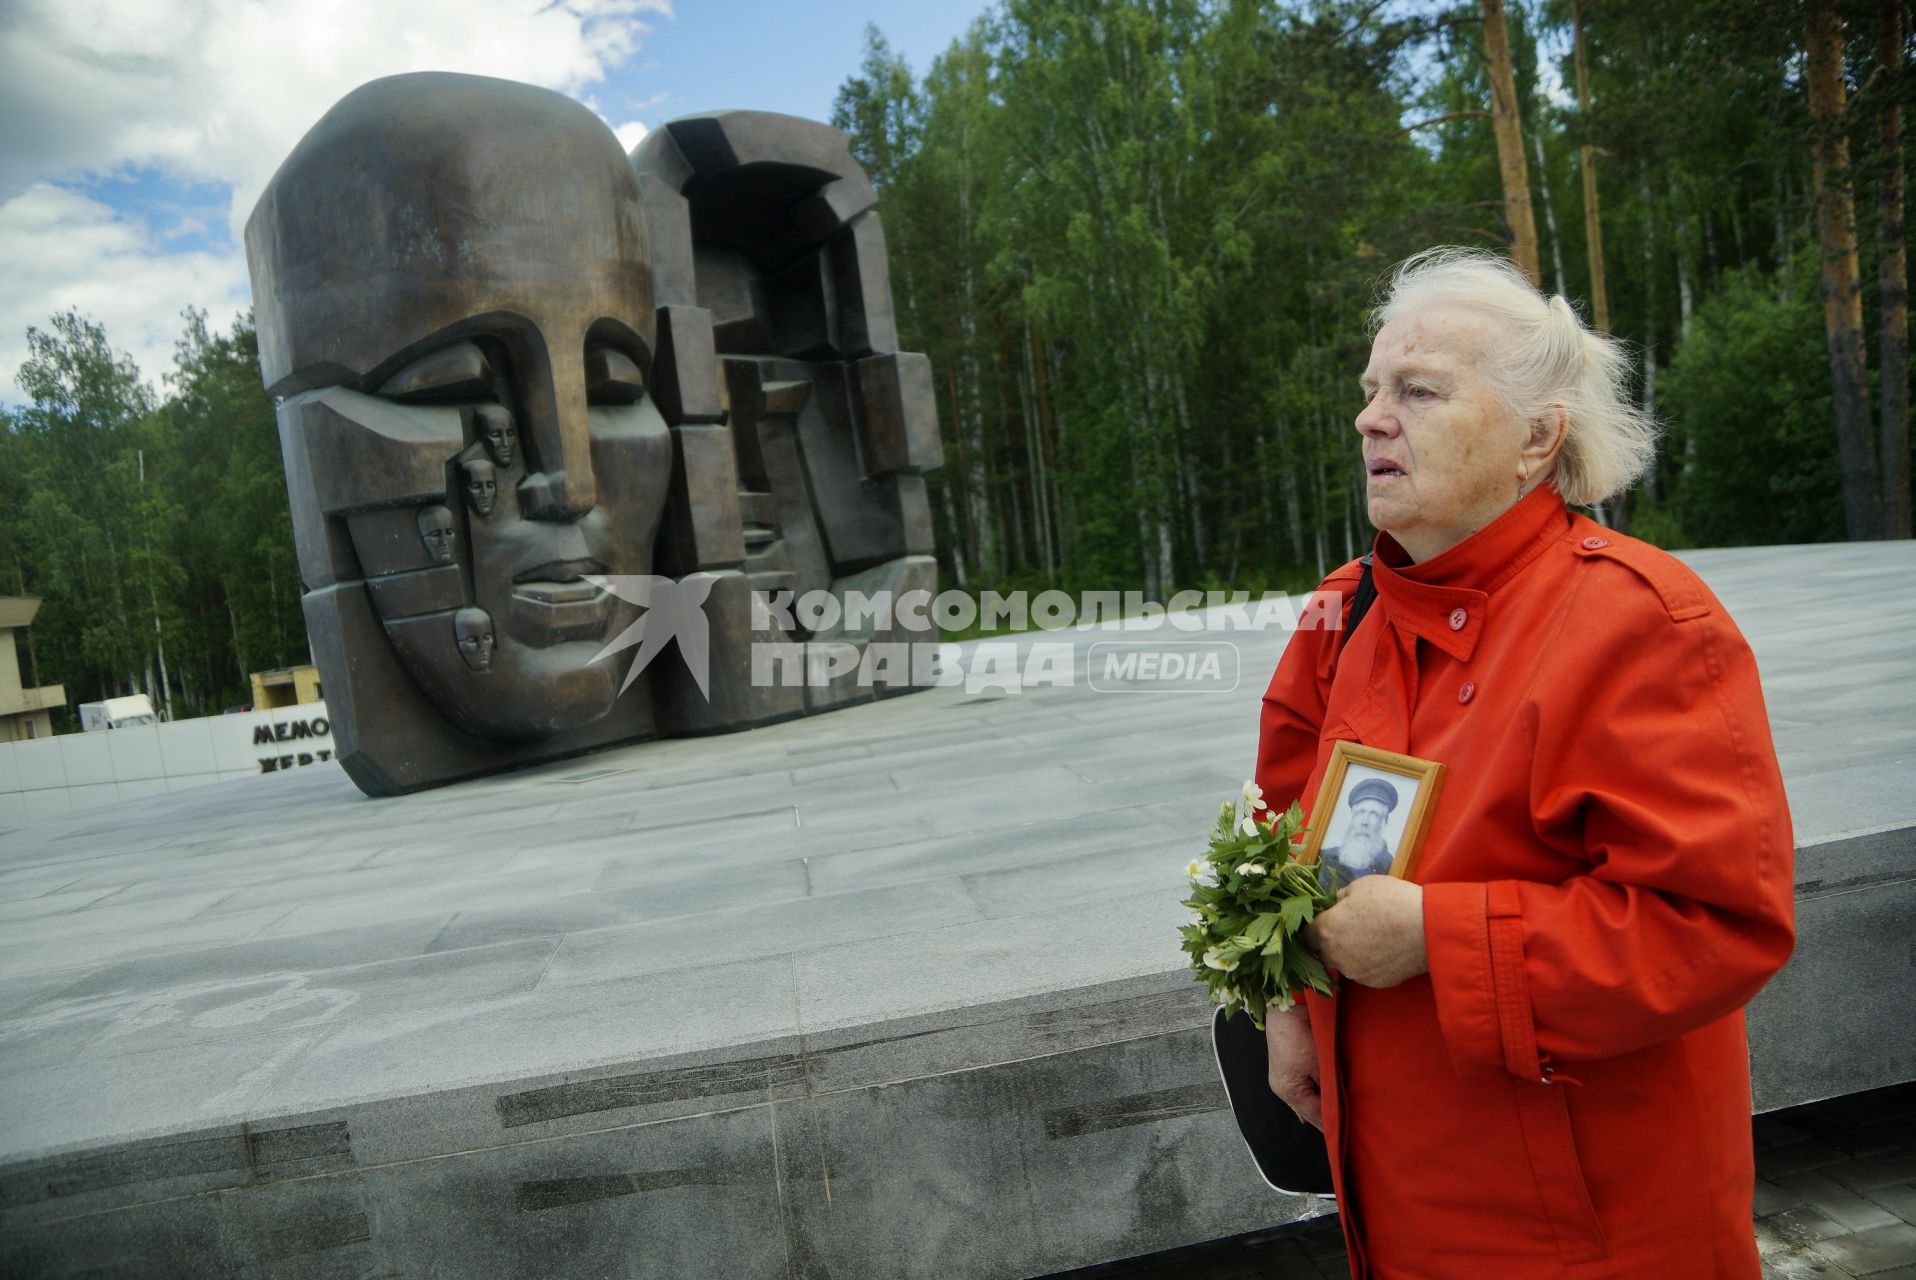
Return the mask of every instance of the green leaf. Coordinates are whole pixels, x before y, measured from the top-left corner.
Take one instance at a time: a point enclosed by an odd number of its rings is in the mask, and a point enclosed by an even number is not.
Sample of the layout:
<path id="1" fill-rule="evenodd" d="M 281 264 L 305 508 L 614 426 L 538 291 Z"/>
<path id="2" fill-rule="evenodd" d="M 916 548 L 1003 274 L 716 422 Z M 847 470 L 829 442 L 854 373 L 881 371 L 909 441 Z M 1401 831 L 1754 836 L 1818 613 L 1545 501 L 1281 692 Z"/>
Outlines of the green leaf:
<path id="1" fill-rule="evenodd" d="M 1314 899 L 1306 897 L 1289 897 L 1284 900 L 1279 910 L 1286 934 L 1294 934 L 1313 918 L 1317 911 L 1317 905 Z"/>
<path id="2" fill-rule="evenodd" d="M 1286 959 L 1304 984 L 1328 995 L 1330 988 L 1329 974 L 1320 960 L 1305 947 L 1292 948 Z"/>

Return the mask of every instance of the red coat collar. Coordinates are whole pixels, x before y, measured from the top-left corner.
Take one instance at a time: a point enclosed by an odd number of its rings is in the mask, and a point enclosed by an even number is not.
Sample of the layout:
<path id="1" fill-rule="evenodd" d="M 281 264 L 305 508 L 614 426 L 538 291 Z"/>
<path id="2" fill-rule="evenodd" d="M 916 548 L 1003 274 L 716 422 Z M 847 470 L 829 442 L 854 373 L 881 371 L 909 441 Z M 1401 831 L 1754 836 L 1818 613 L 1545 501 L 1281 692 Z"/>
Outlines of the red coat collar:
<path id="1" fill-rule="evenodd" d="M 1374 546 L 1373 575 L 1381 603 L 1396 628 L 1427 641 L 1460 661 L 1468 660 L 1483 629 L 1488 598 L 1570 527 L 1569 513 L 1555 489 L 1544 484 L 1478 532 L 1431 560 L 1416 564 L 1389 533 L 1379 533 Z"/>

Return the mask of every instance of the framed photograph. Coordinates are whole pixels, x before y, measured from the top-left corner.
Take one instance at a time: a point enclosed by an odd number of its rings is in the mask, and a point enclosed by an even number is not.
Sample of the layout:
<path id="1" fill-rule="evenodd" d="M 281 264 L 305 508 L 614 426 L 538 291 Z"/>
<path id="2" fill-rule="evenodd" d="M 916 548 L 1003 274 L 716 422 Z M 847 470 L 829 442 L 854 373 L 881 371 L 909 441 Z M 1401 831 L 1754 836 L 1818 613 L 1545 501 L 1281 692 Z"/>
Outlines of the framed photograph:
<path id="1" fill-rule="evenodd" d="M 1311 814 L 1310 828 L 1298 860 L 1307 863 L 1323 862 L 1344 884 L 1374 873 L 1409 878 L 1413 872 L 1445 773 L 1444 764 L 1339 740 L 1335 746 Z"/>

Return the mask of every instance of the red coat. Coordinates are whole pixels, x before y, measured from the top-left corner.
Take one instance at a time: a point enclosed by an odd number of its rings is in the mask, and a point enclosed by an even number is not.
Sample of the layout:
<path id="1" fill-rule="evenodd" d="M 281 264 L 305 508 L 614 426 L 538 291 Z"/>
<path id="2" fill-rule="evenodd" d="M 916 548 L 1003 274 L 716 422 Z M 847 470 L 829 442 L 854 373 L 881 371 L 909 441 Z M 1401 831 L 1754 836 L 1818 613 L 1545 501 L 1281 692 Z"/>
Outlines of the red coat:
<path id="1" fill-rule="evenodd" d="M 1423 884 L 1430 973 L 1387 990 L 1342 983 L 1335 999 L 1310 998 L 1337 1189 L 1354 1275 L 1379 1279 L 1756 1280 L 1748 1060 L 1742 1009 L 1793 948 L 1793 835 L 1753 658 L 1737 627 L 1693 573 L 1666 554 L 1574 515 L 1545 487 L 1456 548 L 1416 566 L 1387 534 L 1378 539 L 1373 573 L 1380 596 L 1340 657 L 1341 631 L 1298 631 L 1265 694 L 1257 778 L 1274 806 L 1313 798 L 1334 742 L 1343 739 L 1444 762 L 1449 769 L 1414 879 Z M 1360 572 L 1353 563 L 1325 581 L 1348 600 Z"/>

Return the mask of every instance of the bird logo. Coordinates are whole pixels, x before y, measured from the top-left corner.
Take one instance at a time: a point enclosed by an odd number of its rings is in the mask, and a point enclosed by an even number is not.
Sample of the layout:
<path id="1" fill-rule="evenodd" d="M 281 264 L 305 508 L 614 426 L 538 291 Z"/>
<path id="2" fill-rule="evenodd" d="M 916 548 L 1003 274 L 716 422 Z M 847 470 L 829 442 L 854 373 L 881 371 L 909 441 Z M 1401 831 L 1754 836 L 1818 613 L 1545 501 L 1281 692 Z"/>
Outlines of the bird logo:
<path id="1" fill-rule="evenodd" d="M 598 662 L 635 645 L 637 650 L 619 691 L 622 695 L 670 641 L 677 640 L 682 658 L 702 696 L 709 702 L 710 629 L 703 607 L 718 577 L 708 573 L 695 573 L 679 580 L 653 575 L 586 575 L 584 579 L 619 598 L 644 609 L 640 616 L 589 661 Z"/>

